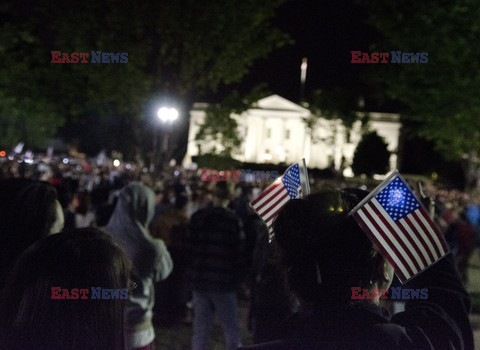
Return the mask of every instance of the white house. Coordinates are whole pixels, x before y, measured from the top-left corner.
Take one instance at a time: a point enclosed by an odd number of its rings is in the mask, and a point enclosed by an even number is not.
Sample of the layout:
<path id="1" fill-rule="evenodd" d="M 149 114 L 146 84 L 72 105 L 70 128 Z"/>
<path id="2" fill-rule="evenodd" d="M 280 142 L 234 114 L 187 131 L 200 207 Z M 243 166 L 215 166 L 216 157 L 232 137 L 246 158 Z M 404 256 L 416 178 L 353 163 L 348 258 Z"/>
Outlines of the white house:
<path id="1" fill-rule="evenodd" d="M 309 110 L 278 95 L 271 95 L 258 101 L 254 107 L 239 115 L 232 115 L 238 122 L 242 145 L 232 156 L 236 159 L 243 162 L 266 163 L 277 163 L 281 162 L 292 163 L 305 157 L 308 166 L 314 168 L 325 168 L 332 165 L 337 169 L 342 168 L 346 176 L 351 175 L 350 165 L 352 161 L 354 151 L 361 138 L 361 122 L 356 122 L 349 133 L 341 121 L 319 118 L 313 129 L 309 130 L 304 120 L 312 114 Z M 386 113 L 369 113 L 369 128 L 375 131 L 384 138 L 388 145 L 388 149 L 393 152 L 390 162 L 391 168 L 396 168 L 396 155 L 400 128 L 399 115 Z M 193 156 L 198 155 L 199 149 L 195 136 L 204 120 L 207 104 L 201 103 L 196 103 L 190 113 L 189 141 L 184 165 L 190 164 Z M 221 144 L 212 144 L 218 150 L 223 149 Z"/>

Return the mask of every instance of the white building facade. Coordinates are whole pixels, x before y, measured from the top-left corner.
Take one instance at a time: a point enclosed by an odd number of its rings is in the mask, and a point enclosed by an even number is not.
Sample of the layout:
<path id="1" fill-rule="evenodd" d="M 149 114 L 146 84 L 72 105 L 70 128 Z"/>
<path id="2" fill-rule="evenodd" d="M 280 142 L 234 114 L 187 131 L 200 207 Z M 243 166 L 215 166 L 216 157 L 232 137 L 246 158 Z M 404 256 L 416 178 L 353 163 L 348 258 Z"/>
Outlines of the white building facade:
<path id="1" fill-rule="evenodd" d="M 305 158 L 309 168 L 324 168 L 332 166 L 343 171 L 346 176 L 352 175 L 350 167 L 355 149 L 361 138 L 362 126 L 360 121 L 355 122 L 350 132 L 346 129 L 340 120 L 330 120 L 319 117 L 313 128 L 309 129 L 304 121 L 312 115 L 309 110 L 278 95 L 272 95 L 258 101 L 254 107 L 239 115 L 233 115 L 238 124 L 238 131 L 243 144 L 232 156 L 241 162 L 265 163 L 292 163 Z M 390 165 L 393 170 L 396 166 L 396 156 L 401 125 L 399 121 L 399 115 L 386 113 L 369 113 L 368 129 L 376 131 L 388 143 L 388 148 L 392 153 Z M 195 137 L 205 118 L 207 104 L 195 104 L 190 113 L 189 141 L 184 162 L 187 167 L 192 161 L 192 157 L 199 154 L 199 141 L 195 141 Z M 216 149 L 221 150 L 223 145 L 215 144 Z"/>

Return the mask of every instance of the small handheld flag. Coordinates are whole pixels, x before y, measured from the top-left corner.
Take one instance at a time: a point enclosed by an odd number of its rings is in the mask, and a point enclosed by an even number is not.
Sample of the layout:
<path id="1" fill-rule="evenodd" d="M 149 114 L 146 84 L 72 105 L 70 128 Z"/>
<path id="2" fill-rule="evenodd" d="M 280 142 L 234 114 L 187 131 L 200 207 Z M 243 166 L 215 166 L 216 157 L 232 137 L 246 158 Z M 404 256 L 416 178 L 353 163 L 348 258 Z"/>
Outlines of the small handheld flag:
<path id="1" fill-rule="evenodd" d="M 352 216 L 386 259 L 391 263 L 399 280 L 403 283 L 420 273 L 435 263 L 448 253 L 448 247 L 443 236 L 442 236 L 426 210 L 402 177 L 395 171 L 350 212 Z"/>
<path id="2" fill-rule="evenodd" d="M 306 169 L 300 163 L 295 163 L 288 168 L 282 176 L 278 178 L 269 186 L 255 199 L 250 202 L 250 206 L 264 222 L 268 228 L 271 240 L 273 233 L 272 225 L 281 208 L 290 200 L 301 197 L 309 193 L 309 186 L 306 186 Z"/>

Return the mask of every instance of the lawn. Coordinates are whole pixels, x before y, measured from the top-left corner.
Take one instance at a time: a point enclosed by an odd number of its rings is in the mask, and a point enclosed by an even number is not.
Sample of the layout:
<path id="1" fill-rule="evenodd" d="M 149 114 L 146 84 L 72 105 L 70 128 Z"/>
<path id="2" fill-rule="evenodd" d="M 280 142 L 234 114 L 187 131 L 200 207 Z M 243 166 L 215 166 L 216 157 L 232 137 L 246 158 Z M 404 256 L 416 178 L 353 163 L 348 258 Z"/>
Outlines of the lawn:
<path id="1" fill-rule="evenodd" d="M 156 350 L 190 350 L 190 346 L 192 335 L 192 325 L 181 324 L 174 327 L 161 327 L 156 328 Z M 212 328 L 210 336 L 210 350 L 224 350 L 225 348 L 223 332 L 217 321 Z M 246 328 L 248 311 L 248 303 L 244 302 L 240 302 L 240 319 L 243 336 L 243 341 L 244 345 L 251 344 L 252 342 L 252 336 Z"/>

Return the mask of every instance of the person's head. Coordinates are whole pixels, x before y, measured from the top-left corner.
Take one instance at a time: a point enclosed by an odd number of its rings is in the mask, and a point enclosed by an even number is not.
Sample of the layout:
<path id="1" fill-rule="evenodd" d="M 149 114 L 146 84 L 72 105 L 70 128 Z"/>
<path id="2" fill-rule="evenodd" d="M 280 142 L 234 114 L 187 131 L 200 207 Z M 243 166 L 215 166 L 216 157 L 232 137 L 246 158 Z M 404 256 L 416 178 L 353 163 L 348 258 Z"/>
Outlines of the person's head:
<path id="1" fill-rule="evenodd" d="M 211 190 L 204 190 L 200 193 L 199 198 L 200 205 L 203 207 L 206 207 L 212 205 L 214 202 L 214 196 Z"/>
<path id="2" fill-rule="evenodd" d="M 164 197 L 164 193 L 162 189 L 157 189 L 154 191 L 155 195 L 155 204 L 158 205 L 162 203 Z"/>
<path id="3" fill-rule="evenodd" d="M 81 192 L 76 195 L 77 203 L 75 204 L 77 204 L 75 209 L 76 213 L 84 215 L 87 214 L 90 209 L 90 197 L 88 193 L 84 192 Z"/>
<path id="4" fill-rule="evenodd" d="M 351 303 L 352 287 L 373 288 L 388 288 L 393 278 L 393 270 L 391 266 L 376 250 L 364 232 L 348 214 L 368 193 L 361 190 L 348 190 L 344 191 L 326 191 L 310 195 L 303 199 L 290 200 L 281 211 L 274 222 L 275 241 L 279 249 L 282 264 L 285 269 L 287 278 L 290 288 L 304 304 L 325 305 L 333 305 L 346 304 Z"/>
<path id="5" fill-rule="evenodd" d="M 152 274 L 156 269 L 158 261 L 158 248 L 157 243 L 153 241 L 149 228 L 155 213 L 155 195 L 153 190 L 146 186 L 137 182 L 133 182 L 125 187 L 120 191 L 119 198 L 113 213 L 105 229 L 109 232 L 125 251 L 133 264 L 133 269 L 132 274 L 137 278 L 151 278 Z"/>
<path id="6" fill-rule="evenodd" d="M 199 200 L 200 196 L 199 192 L 198 191 L 194 191 L 191 195 L 191 201 L 193 202 L 197 202 Z"/>
<path id="7" fill-rule="evenodd" d="M 146 186 L 138 182 L 134 182 L 124 187 L 120 192 L 116 210 L 120 210 L 129 216 L 132 220 L 138 222 L 141 226 L 147 227 L 153 219 L 155 210 L 155 194 L 153 190 Z"/>
<path id="8" fill-rule="evenodd" d="M 176 197 L 175 204 L 174 206 L 176 210 L 181 210 L 185 209 L 185 208 L 188 203 L 188 198 L 186 194 L 184 193 L 183 193 Z"/>
<path id="9" fill-rule="evenodd" d="M 0 285 L 2 285 L 6 276 L 23 251 L 34 242 L 50 234 L 59 232 L 63 227 L 63 213 L 57 200 L 57 193 L 53 187 L 44 182 L 34 181 L 26 179 L 14 178 L 16 179 L 7 179 L 0 181 Z"/>
<path id="10" fill-rule="evenodd" d="M 130 269 L 130 262 L 121 249 L 114 243 L 109 235 L 97 229 L 90 228 L 76 230 L 46 237 L 29 247 L 18 261 L 0 296 L 0 328 L 2 344 L 8 343 L 12 349 L 34 348 L 39 349 L 123 349 L 124 306 L 125 299 L 91 299 L 93 286 L 105 289 L 127 289 Z M 52 299 L 52 287 L 59 287 L 70 292 L 75 288 L 88 290 L 88 299 Z"/>
<path id="11" fill-rule="evenodd" d="M 251 195 L 252 190 L 252 186 L 248 185 L 244 185 L 246 186 L 242 186 L 242 196 L 250 197 Z"/>

